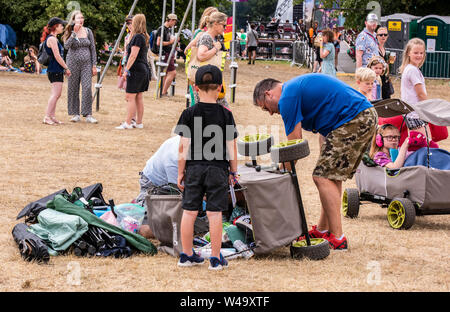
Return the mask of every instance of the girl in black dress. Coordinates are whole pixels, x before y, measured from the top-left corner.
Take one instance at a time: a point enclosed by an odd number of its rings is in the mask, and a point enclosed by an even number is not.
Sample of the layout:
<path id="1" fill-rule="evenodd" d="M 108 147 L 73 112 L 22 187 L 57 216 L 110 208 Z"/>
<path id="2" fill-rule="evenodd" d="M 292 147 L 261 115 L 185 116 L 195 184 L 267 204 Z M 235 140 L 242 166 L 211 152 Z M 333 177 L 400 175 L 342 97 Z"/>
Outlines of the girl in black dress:
<path id="1" fill-rule="evenodd" d="M 120 129 L 143 128 L 142 120 L 144 111 L 143 92 L 148 91 L 149 83 L 151 77 L 147 57 L 149 37 L 146 28 L 146 19 L 144 14 L 138 14 L 133 17 L 131 28 L 131 36 L 132 38 L 127 46 L 127 51 L 128 59 L 124 70 L 123 77 L 127 79 L 126 90 L 127 112 L 127 120 L 115 129 Z M 133 119 L 136 115 L 136 120 L 134 123 Z"/>

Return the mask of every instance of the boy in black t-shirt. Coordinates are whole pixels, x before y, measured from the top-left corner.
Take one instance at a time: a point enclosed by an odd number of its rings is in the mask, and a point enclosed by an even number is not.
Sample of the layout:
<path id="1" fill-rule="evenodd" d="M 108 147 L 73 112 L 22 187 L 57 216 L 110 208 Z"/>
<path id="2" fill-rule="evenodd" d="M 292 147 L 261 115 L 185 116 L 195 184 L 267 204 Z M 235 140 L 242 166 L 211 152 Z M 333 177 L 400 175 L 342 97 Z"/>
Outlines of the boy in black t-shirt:
<path id="1" fill-rule="evenodd" d="M 175 133 L 181 136 L 179 148 L 178 173 L 178 187 L 184 191 L 183 195 L 182 208 L 184 209 L 181 224 L 181 238 L 183 250 L 177 265 L 182 267 L 203 264 L 204 259 L 196 254 L 192 248 L 193 240 L 194 223 L 205 194 L 207 200 L 206 209 L 210 228 L 211 246 L 210 269 L 219 270 L 229 265 L 220 253 L 222 238 L 222 211 L 227 210 L 228 200 L 228 184 L 232 185 L 236 182 L 237 172 L 237 152 L 236 145 L 237 131 L 232 112 L 216 102 L 222 87 L 222 73 L 218 67 L 211 65 L 199 67 L 195 77 L 195 88 L 199 95 L 200 102 L 195 105 L 184 110 L 175 129 Z"/>

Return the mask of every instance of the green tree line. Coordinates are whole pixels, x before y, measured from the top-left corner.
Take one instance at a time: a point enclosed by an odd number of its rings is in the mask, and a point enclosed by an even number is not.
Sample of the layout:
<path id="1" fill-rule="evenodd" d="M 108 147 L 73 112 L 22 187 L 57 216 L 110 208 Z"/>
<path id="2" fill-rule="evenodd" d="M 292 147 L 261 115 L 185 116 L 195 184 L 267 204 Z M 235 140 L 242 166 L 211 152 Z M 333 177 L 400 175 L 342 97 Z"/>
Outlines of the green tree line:
<path id="1" fill-rule="evenodd" d="M 30 45 L 37 45 L 43 28 L 51 17 L 56 16 L 66 19 L 72 10 L 79 6 L 85 17 L 85 25 L 91 28 L 94 32 L 98 48 L 105 42 L 114 42 L 120 31 L 125 18 L 134 0 L 30 0 L 24 1 L 0 0 L 0 23 L 11 25 L 17 34 L 19 46 L 23 44 Z M 447 1 L 437 0 L 379 0 L 382 15 L 389 15 L 395 13 L 406 13 L 419 16 L 423 16 L 431 14 L 442 15 L 450 15 L 450 9 Z M 276 9 L 277 0 L 247 0 L 249 1 L 236 3 L 236 19 L 238 29 L 246 27 L 246 21 L 269 21 Z M 323 0 L 324 7 L 330 8 L 337 3 L 343 10 L 346 21 L 344 26 L 348 28 L 363 29 L 365 16 L 370 12 L 366 10 L 367 5 L 371 0 Z M 146 15 L 149 31 L 157 28 L 161 24 L 163 0 L 140 0 L 137 5 L 135 13 L 142 13 Z M 196 24 L 206 6 L 216 6 L 222 12 L 232 16 L 232 3 L 228 0 L 197 0 L 196 13 Z M 176 0 L 175 12 L 181 21 L 186 9 L 188 0 Z M 167 14 L 172 11 L 172 0 L 167 0 Z M 191 12 L 187 18 L 188 28 L 190 28 Z M 294 4 L 301 4 L 304 0 L 294 0 Z"/>
<path id="2" fill-rule="evenodd" d="M 98 49 L 106 42 L 114 42 L 119 34 L 125 19 L 133 3 L 133 0 L 79 0 L 75 1 L 69 0 L 30 0 L 22 1 L 0 0 L 0 23 L 5 24 L 9 24 L 16 32 L 18 46 L 24 45 L 38 45 L 43 28 L 47 23 L 50 18 L 56 16 L 66 20 L 72 11 L 79 8 L 83 13 L 85 17 L 85 25 L 93 30 L 96 40 Z M 146 15 L 147 22 L 149 31 L 156 29 L 162 22 L 163 0 L 140 0 L 137 5 L 134 14 L 141 13 Z M 213 6 L 218 6 L 225 10 L 227 5 L 220 4 L 226 1 L 212 0 L 197 0 L 196 11 L 197 22 L 206 7 Z M 185 1 L 176 0 L 175 12 L 181 22 L 189 1 Z M 166 10 L 167 14 L 172 13 L 172 0 L 167 0 L 167 5 Z M 191 13 L 187 17 L 188 26 L 190 29 Z"/>
<path id="3" fill-rule="evenodd" d="M 450 7 L 447 1 L 437 0 L 398 0 L 394 1 L 390 0 L 376 0 L 380 5 L 382 17 L 383 16 L 399 13 L 406 13 L 416 16 L 437 15 L 446 16 L 450 15 Z M 374 0 L 323 0 L 324 7 L 331 8 L 335 4 L 344 9 L 342 14 L 345 18 L 345 27 L 360 30 L 364 29 L 364 22 L 366 15 L 371 11 L 366 9 L 369 2 Z M 304 2 L 301 0 L 294 0 L 298 3 Z"/>

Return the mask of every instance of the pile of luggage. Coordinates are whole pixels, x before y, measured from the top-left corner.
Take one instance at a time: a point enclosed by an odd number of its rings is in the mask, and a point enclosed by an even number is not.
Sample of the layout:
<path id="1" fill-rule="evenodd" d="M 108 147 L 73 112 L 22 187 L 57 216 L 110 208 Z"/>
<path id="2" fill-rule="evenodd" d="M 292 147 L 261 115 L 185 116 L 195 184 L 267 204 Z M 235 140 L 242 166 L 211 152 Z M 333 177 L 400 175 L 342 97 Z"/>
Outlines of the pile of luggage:
<path id="1" fill-rule="evenodd" d="M 155 246 L 145 238 L 135 232 L 123 227 L 116 223 L 104 220 L 100 217 L 107 212 L 118 217 L 114 210 L 115 206 L 113 200 L 105 201 L 102 195 L 102 185 L 99 183 L 83 188 L 76 187 L 70 195 L 65 189 L 58 191 L 28 205 L 18 214 L 17 219 L 25 218 L 25 222 L 17 224 L 12 230 L 12 234 L 22 256 L 26 261 L 49 262 L 50 255 L 55 256 L 61 254 L 72 253 L 77 256 L 104 257 L 112 256 L 117 258 L 128 257 L 136 253 L 143 253 L 153 255 L 157 253 Z"/>

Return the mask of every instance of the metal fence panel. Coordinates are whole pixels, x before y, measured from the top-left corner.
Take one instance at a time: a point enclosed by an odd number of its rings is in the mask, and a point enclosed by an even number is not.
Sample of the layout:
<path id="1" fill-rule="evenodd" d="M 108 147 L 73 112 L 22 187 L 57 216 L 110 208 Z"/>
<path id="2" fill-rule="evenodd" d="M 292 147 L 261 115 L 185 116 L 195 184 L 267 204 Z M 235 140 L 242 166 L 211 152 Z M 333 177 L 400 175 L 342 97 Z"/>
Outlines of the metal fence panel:
<path id="1" fill-rule="evenodd" d="M 450 51 L 440 51 L 436 52 L 426 52 L 426 60 L 421 70 L 425 78 L 429 78 L 450 79 Z M 399 75 L 399 70 L 402 63 L 403 57 L 403 50 L 399 49 L 390 49 L 390 48 L 386 51 L 395 52 L 396 54 L 396 59 L 394 64 L 390 65 L 390 73 L 393 75 Z"/>

